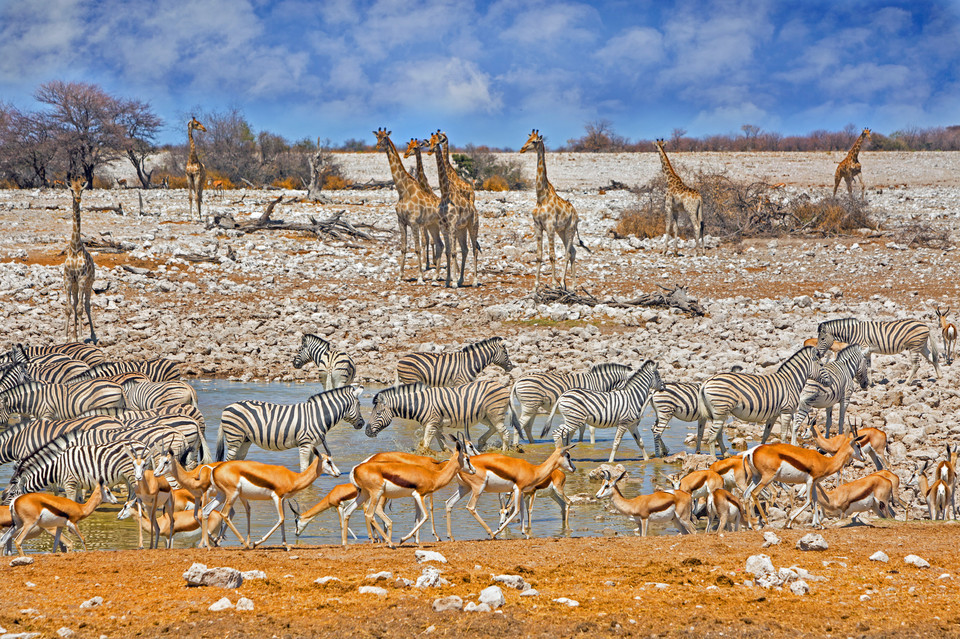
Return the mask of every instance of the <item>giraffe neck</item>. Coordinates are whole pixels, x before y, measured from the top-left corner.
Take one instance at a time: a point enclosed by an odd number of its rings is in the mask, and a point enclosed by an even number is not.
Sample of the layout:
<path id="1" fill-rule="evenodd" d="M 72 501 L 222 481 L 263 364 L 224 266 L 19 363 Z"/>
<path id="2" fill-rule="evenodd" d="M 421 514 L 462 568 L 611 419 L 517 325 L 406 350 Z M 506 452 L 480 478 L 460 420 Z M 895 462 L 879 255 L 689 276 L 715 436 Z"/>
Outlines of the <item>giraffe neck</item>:
<path id="1" fill-rule="evenodd" d="M 450 194 L 450 185 L 449 178 L 446 172 L 446 159 L 442 146 L 435 148 L 434 153 L 437 162 L 439 181 L 441 193 L 444 198 L 449 198 Z"/>
<path id="2" fill-rule="evenodd" d="M 83 248 L 83 244 L 81 234 L 81 224 L 80 201 L 75 196 L 73 199 L 73 225 L 70 246 L 70 251 L 75 254 L 81 252 Z"/>
<path id="3" fill-rule="evenodd" d="M 388 136 L 385 139 L 387 146 L 386 153 L 394 182 L 401 199 L 408 197 L 415 189 L 415 181 L 406 170 L 403 165 L 397 149 Z"/>
<path id="4" fill-rule="evenodd" d="M 193 131 L 192 127 L 188 126 L 189 155 L 189 161 L 195 163 L 198 161 L 198 158 L 196 146 L 193 135 Z"/>
<path id="5" fill-rule="evenodd" d="M 537 199 L 539 204 L 546 200 L 550 192 L 550 185 L 547 176 L 545 157 L 545 146 L 541 143 L 536 145 L 537 150 L 538 164 L 536 183 Z"/>
<path id="6" fill-rule="evenodd" d="M 421 186 L 426 190 L 432 190 L 430 187 L 425 175 L 421 154 L 421 150 L 418 145 L 415 149 L 415 154 L 417 171 L 418 181 Z"/>
<path id="7" fill-rule="evenodd" d="M 456 170 L 452 163 L 451 157 L 449 151 L 449 142 L 448 138 L 444 138 L 442 142 L 443 152 L 445 159 L 445 166 L 447 167 L 447 171 L 452 172 L 453 175 L 456 175 Z"/>
<path id="8" fill-rule="evenodd" d="M 858 155 L 865 138 L 865 136 L 862 132 L 853 145 L 848 153 L 847 158 L 854 161 L 858 161 Z"/>
<path id="9" fill-rule="evenodd" d="M 665 152 L 662 147 L 658 145 L 657 147 L 660 157 L 663 170 L 668 180 L 668 186 L 670 190 L 682 189 L 684 186 L 683 182 L 674 170 Z"/>

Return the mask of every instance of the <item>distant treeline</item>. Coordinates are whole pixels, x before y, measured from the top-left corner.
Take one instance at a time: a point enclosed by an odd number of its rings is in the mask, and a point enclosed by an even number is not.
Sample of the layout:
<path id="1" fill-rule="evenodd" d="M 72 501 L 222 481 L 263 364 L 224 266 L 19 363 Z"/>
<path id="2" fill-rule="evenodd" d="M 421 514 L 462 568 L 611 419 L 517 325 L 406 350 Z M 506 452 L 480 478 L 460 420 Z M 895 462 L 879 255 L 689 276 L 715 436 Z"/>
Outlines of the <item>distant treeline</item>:
<path id="1" fill-rule="evenodd" d="M 31 112 L 0 102 L 0 187 L 34 188 L 51 186 L 77 178 L 96 187 L 136 186 L 105 179 L 104 166 L 122 160 L 130 161 L 142 189 L 163 183 L 173 187 L 185 186 L 184 170 L 187 158 L 186 120 L 195 115 L 208 130 L 194 135 L 210 180 L 226 188 L 245 185 L 305 188 L 311 178 L 310 162 L 319 163 L 324 188 L 342 188 L 348 181 L 330 151 L 373 152 L 375 140 L 348 139 L 338 146 L 312 138 L 293 141 L 268 131 L 256 131 L 240 110 L 185 114 L 182 124 L 164 122 L 145 101 L 111 95 L 96 84 L 54 81 L 41 85 L 33 95 L 39 106 Z M 818 130 L 802 136 L 784 136 L 746 123 L 738 133 L 691 138 L 684 129 L 676 128 L 667 137 L 670 151 L 847 151 L 861 131 L 852 124 L 839 131 Z M 492 152 L 515 150 L 460 143 L 452 154 L 461 174 L 481 188 L 512 189 L 525 187 L 521 164 L 499 158 Z M 960 151 L 960 126 L 924 128 L 913 128 L 886 134 L 875 131 L 866 151 Z M 584 135 L 551 150 L 586 152 L 655 152 L 654 140 L 633 141 L 617 133 L 609 119 L 586 123 Z M 184 144 L 158 146 L 157 136 L 164 127 L 183 130 Z"/>

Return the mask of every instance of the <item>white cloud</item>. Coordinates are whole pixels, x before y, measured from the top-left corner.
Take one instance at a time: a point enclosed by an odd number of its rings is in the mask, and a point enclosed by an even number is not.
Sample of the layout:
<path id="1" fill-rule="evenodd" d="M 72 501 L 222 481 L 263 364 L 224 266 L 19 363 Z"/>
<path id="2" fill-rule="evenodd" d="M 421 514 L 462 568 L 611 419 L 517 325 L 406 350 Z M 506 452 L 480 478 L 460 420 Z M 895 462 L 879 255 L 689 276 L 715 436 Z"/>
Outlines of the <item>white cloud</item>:
<path id="1" fill-rule="evenodd" d="M 490 76 L 480 70 L 474 63 L 454 57 L 445 59 L 435 59 L 397 65 L 392 68 L 393 73 L 385 73 L 386 80 L 374 91 L 372 97 L 381 101 L 400 104 L 412 108 L 426 108 L 432 111 L 459 113 L 494 112 L 502 108 L 501 96 L 492 89 Z"/>
<path id="2" fill-rule="evenodd" d="M 691 128 L 703 133 L 712 132 L 718 133 L 738 131 L 743 124 L 753 124 L 767 129 L 769 117 L 765 110 L 750 102 L 745 102 L 735 106 L 724 106 L 702 111 L 695 117 L 691 124 Z"/>
<path id="3" fill-rule="evenodd" d="M 504 29 L 499 35 L 502 40 L 509 43 L 515 43 L 543 50 L 563 50 L 571 45 L 595 41 L 599 18 L 596 9 L 588 5 L 563 3 L 543 6 L 523 11 L 516 15 L 512 25 Z"/>
<path id="4" fill-rule="evenodd" d="M 610 39 L 607 43 L 593 55 L 607 66 L 616 67 L 623 72 L 633 74 L 660 61 L 663 56 L 663 38 L 660 32 L 655 29 L 646 27 L 633 27 Z"/>

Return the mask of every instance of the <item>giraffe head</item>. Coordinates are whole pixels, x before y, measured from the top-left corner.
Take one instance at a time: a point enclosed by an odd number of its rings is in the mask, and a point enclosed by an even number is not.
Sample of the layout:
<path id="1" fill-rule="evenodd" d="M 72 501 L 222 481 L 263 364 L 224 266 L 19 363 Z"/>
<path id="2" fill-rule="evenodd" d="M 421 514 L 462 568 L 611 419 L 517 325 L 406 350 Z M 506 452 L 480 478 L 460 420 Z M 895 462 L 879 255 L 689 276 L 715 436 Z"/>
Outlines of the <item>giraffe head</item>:
<path id="1" fill-rule="evenodd" d="M 864 128 L 861 134 L 861 136 L 868 140 L 871 139 L 872 131 L 868 128 Z"/>
<path id="2" fill-rule="evenodd" d="M 79 203 L 81 199 L 82 195 L 83 187 L 83 183 L 81 180 L 74 178 L 76 179 L 71 180 L 71 189 L 73 194 L 73 198 L 75 202 Z"/>
<path id="3" fill-rule="evenodd" d="M 442 145 L 446 137 L 439 129 L 436 133 L 432 133 L 428 141 L 426 141 L 430 152 L 434 152 L 438 148 L 442 149 Z"/>
<path id="4" fill-rule="evenodd" d="M 533 129 L 529 137 L 519 152 L 523 153 L 529 150 L 536 149 L 538 145 L 543 145 L 543 137 L 537 129 Z"/>
<path id="5" fill-rule="evenodd" d="M 373 132 L 377 139 L 376 149 L 380 151 L 388 151 L 390 144 L 389 136 L 393 133 L 382 127 Z"/>
<path id="6" fill-rule="evenodd" d="M 188 130 L 198 130 L 206 133 L 205 127 L 193 116 L 188 124 Z"/>
<path id="7" fill-rule="evenodd" d="M 661 139 L 656 139 L 655 143 L 657 148 L 662 151 L 665 143 L 665 139 L 659 138 Z"/>
<path id="8" fill-rule="evenodd" d="M 442 132 L 439 128 L 435 135 L 437 136 L 441 144 L 449 144 L 448 138 L 445 132 Z M 430 139 L 432 140 L 433 135 Z"/>
<path id="9" fill-rule="evenodd" d="M 415 138 L 411 138 L 403 154 L 403 158 L 408 158 L 416 152 L 420 148 L 421 142 Z"/>

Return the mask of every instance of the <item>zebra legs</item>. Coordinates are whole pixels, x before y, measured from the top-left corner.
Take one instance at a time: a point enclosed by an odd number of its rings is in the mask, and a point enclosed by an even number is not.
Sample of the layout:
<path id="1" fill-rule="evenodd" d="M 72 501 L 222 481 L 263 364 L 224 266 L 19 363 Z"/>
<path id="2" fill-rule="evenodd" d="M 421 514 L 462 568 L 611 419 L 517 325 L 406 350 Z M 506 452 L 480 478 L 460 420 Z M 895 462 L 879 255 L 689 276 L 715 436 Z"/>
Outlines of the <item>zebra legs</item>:
<path id="1" fill-rule="evenodd" d="M 610 464 L 614 463 L 616 453 L 619 447 L 625 432 L 629 431 L 637 443 L 639 448 L 643 455 L 645 461 L 649 461 L 649 456 L 646 451 L 641 437 L 638 432 L 639 421 L 618 425 L 610 455 L 608 462 Z"/>

